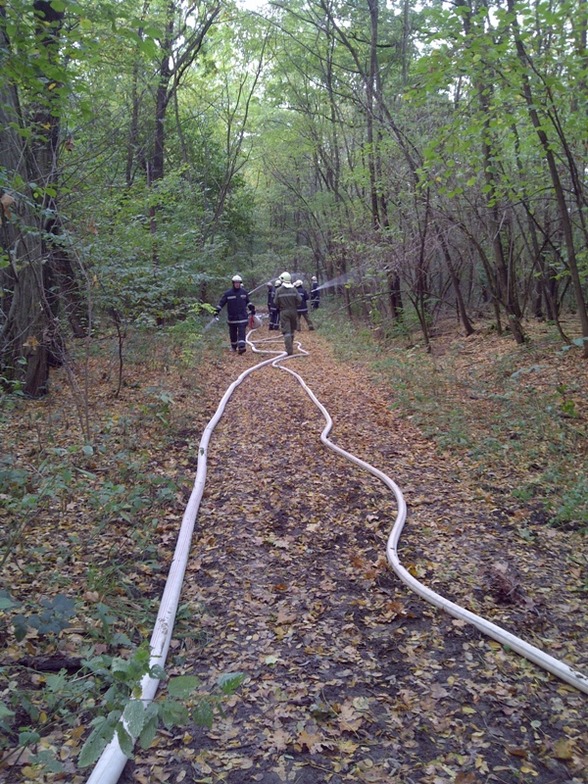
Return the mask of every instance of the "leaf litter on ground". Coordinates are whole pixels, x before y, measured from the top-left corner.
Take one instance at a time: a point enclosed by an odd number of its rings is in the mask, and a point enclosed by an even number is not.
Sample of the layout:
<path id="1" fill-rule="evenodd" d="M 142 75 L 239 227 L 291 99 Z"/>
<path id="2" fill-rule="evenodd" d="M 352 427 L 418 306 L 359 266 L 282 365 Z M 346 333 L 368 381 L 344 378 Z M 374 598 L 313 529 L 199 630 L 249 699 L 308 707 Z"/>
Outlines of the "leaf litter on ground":
<path id="1" fill-rule="evenodd" d="M 373 782 L 435 784 L 442 782 L 581 782 L 586 780 L 586 697 L 410 593 L 387 567 L 384 547 L 397 510 L 389 492 L 378 480 L 325 448 L 318 439 L 325 422 L 293 377 L 279 369 L 268 367 L 254 373 L 236 390 L 210 442 L 206 488 L 198 518 L 178 622 L 166 670 L 171 674 L 194 674 L 211 685 L 222 672 L 244 671 L 247 679 L 209 730 L 195 727 L 159 734 L 150 750 L 138 752 L 121 777 L 122 782 L 184 781 L 247 784 Z M 532 543 L 516 534 L 521 510 L 505 512 L 501 495 L 483 487 L 465 456 L 456 461 L 392 409 L 394 390 L 374 383 L 360 364 L 338 362 L 322 336 L 304 333 L 302 342 L 311 355 L 290 361 L 333 416 L 332 440 L 390 475 L 405 494 L 410 516 L 400 547 L 401 560 L 423 583 L 585 671 L 586 610 L 580 575 L 570 569 L 579 534 L 535 527 Z M 135 574 L 136 602 L 150 596 L 153 616 L 174 545 L 181 501 L 187 498 L 198 438 L 228 384 L 259 359 L 249 352 L 243 357 L 212 353 L 199 370 L 197 395 L 192 394 L 190 376 L 169 380 L 177 395 L 176 441 L 151 440 L 152 471 L 164 476 L 173 474 L 181 491 L 150 533 L 154 554 Z M 79 551 L 75 574 L 89 601 L 96 598 L 86 583 L 88 570 L 112 563 L 112 553 L 94 539 Z M 73 520 L 61 515 L 64 536 L 88 521 L 72 500 Z M 75 651 L 81 642 L 65 630 L 57 647 Z M 19 648 L 11 641 L 2 663 L 18 660 Z M 59 737 L 75 750 L 74 730 L 63 728 Z M 124 559 L 125 530 L 117 529 L 116 548 Z M 120 609 L 130 611 L 126 594 Z"/>
<path id="2" fill-rule="evenodd" d="M 387 566 L 384 546 L 396 512 L 394 500 L 379 481 L 323 447 L 318 439 L 325 422 L 296 381 L 284 372 L 267 366 L 242 384 L 233 396 L 209 446 L 209 473 L 184 596 L 198 611 L 197 622 L 208 640 L 194 655 L 178 651 L 179 666 L 211 679 L 224 670 L 245 671 L 248 679 L 212 731 L 195 730 L 189 739 L 170 740 L 169 747 L 195 782 L 372 782 L 517 781 L 528 776 L 537 781 L 581 781 L 584 774 L 586 699 L 574 690 L 482 636 L 475 629 L 430 607 L 406 591 Z M 331 439 L 392 476 L 406 494 L 411 519 L 401 550 L 405 561 L 425 583 L 539 644 L 579 665 L 586 619 L 580 599 L 569 595 L 549 555 L 552 539 L 529 555 L 527 543 L 512 542 L 512 532 L 492 514 L 499 500 L 483 493 L 464 467 L 448 464 L 415 429 L 390 412 L 390 397 L 370 383 L 363 369 L 335 362 L 325 342 L 315 335 L 303 335 L 310 356 L 290 361 L 329 411 L 335 423 Z M 496 602 L 488 586 L 487 570 L 504 561 L 531 574 L 524 588 L 533 604 Z M 227 386 L 242 368 L 230 363 L 222 365 Z M 136 761 L 134 770 L 149 776 L 149 759 Z M 546 583 L 547 572 L 552 595 L 537 593 Z M 568 615 L 578 610 L 577 625 Z"/>

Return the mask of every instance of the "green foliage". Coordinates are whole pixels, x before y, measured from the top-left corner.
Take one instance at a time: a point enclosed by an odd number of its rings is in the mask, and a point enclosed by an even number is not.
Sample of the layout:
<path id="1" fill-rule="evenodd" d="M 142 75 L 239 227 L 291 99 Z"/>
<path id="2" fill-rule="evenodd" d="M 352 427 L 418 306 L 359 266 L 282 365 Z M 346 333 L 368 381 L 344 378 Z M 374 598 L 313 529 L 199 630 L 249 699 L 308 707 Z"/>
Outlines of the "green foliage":
<path id="1" fill-rule="evenodd" d="M 157 385 L 136 398 L 121 416 L 97 418 L 94 444 L 57 446 L 59 437 L 67 444 L 68 407 L 56 397 L 51 417 L 38 420 L 28 409 L 22 416 L 27 429 L 25 461 L 19 444 L 0 461 L 0 490 L 4 513 L 0 518 L 7 558 L 18 557 L 18 569 L 32 578 L 43 571 L 43 584 L 55 588 L 45 600 L 25 593 L 22 599 L 5 592 L 0 593 L 0 620 L 8 631 L 13 662 L 20 646 L 75 660 L 77 647 L 82 662 L 79 670 L 31 674 L 25 667 L 2 666 L 3 685 L 0 689 L 0 755 L 5 748 L 26 750 L 26 759 L 40 779 L 52 771 L 65 775 L 65 766 L 54 752 L 54 736 L 61 737 L 66 727 L 88 727 L 81 763 L 90 766 L 115 732 L 125 752 L 131 754 L 135 735 L 140 746 L 147 747 L 161 727 L 173 728 L 196 722 L 208 727 L 221 710 L 224 697 L 240 684 L 242 676 L 228 674 L 209 694 L 194 678 L 170 678 L 154 704 L 146 706 L 136 699 L 143 676 L 163 677 L 160 667 L 151 667 L 146 644 L 136 649 L 153 614 L 153 596 L 148 587 L 161 579 L 160 537 L 154 537 L 154 528 L 179 508 L 183 498 L 176 477 L 157 473 L 152 465 L 155 451 L 177 436 L 173 396 L 167 388 Z M 56 535 L 49 541 L 34 534 L 10 540 L 17 527 L 13 521 L 41 515 L 48 529 L 54 520 Z M 163 329 L 149 343 L 149 362 L 178 361 L 177 352 Z M 183 636 L 199 636 L 194 627 L 194 608 L 182 608 L 178 616 Z M 71 625 L 74 612 L 77 635 L 72 647 L 62 651 L 63 629 Z M 139 342 L 146 342 L 144 336 L 131 343 L 140 369 L 144 368 Z M 150 438 L 140 443 L 136 433 L 147 424 Z M 118 537 L 104 536 L 104 527 L 116 526 Z M 203 318 L 195 307 L 193 317 L 195 330 Z M 125 731 L 118 722 L 123 714 L 129 725 Z M 52 431 L 58 422 L 65 428 Z"/>
<path id="2" fill-rule="evenodd" d="M 63 770 L 62 762 L 49 751 L 32 751 L 42 738 L 45 727 L 58 720 L 72 726 L 79 724 L 81 717 L 99 708 L 100 714 L 89 720 L 90 731 L 79 753 L 78 763 L 81 768 L 94 764 L 115 733 L 125 754 L 132 758 L 135 741 L 144 749 L 149 747 L 161 726 L 170 729 L 192 722 L 206 727 L 212 726 L 215 714 L 222 710 L 222 700 L 237 691 L 245 676 L 241 673 L 226 673 L 218 677 L 218 692 L 203 692 L 201 681 L 193 676 L 170 677 L 166 682 L 167 689 L 156 702 L 146 704 L 139 699 L 142 678 L 166 679 L 161 666 L 151 664 L 149 647 L 144 643 L 128 658 L 104 655 L 91 655 L 83 661 L 80 671 L 71 675 L 65 670 L 44 676 L 42 688 L 27 692 L 12 687 L 8 699 L 0 702 L 0 726 L 5 734 L 0 749 L 4 748 L 9 738 L 18 730 L 18 745 L 23 749 L 28 748 L 30 763 L 45 772 L 59 772 Z M 17 729 L 14 725 L 18 711 L 21 718 Z M 32 723 L 27 727 L 23 720 L 24 715 Z"/>
<path id="3" fill-rule="evenodd" d="M 555 390 L 560 398 L 560 411 L 565 416 L 573 419 L 578 417 L 578 413 L 575 402 L 573 399 L 567 396 L 567 387 L 564 385 L 558 385 Z"/>
<path id="4" fill-rule="evenodd" d="M 388 382 L 393 393 L 394 407 L 406 416 L 441 448 L 459 455 L 466 453 L 482 477 L 494 470 L 501 472 L 506 470 L 521 478 L 511 491 L 512 497 L 541 509 L 554 525 L 584 530 L 587 526 L 588 502 L 588 482 L 577 474 L 577 455 L 585 440 L 585 429 L 575 400 L 581 391 L 562 384 L 534 389 L 533 378 L 541 379 L 547 370 L 546 363 L 529 361 L 531 350 L 526 347 L 519 352 L 507 352 L 493 363 L 491 378 L 476 378 L 474 373 L 464 381 L 455 367 L 449 350 L 440 362 L 417 347 L 406 348 L 404 337 L 389 338 L 385 351 L 379 351 L 370 332 L 356 329 L 347 321 L 337 326 L 340 319 L 331 315 L 326 319 L 324 332 L 334 344 L 337 356 L 363 363 L 367 371 Z M 460 393 L 465 383 L 470 393 L 466 398 Z M 559 338 L 554 336 L 554 354 Z M 480 399 L 488 404 L 479 409 Z M 533 466 L 532 473 L 524 470 L 529 465 Z M 455 350 L 458 354 L 461 346 L 457 341 Z"/>
<path id="5" fill-rule="evenodd" d="M 99 622 L 98 626 L 91 625 L 88 630 L 90 637 L 94 637 L 98 642 L 105 642 L 109 645 L 118 646 L 132 647 L 132 642 L 127 633 L 123 631 L 117 631 L 124 625 L 129 626 L 129 617 L 122 619 L 111 608 L 103 602 L 97 602 L 93 609 L 93 614 Z M 120 569 L 115 566 L 111 570 L 105 569 L 98 571 L 89 567 L 87 579 L 88 589 L 97 590 L 103 595 L 109 593 L 109 582 Z"/>
<path id="6" fill-rule="evenodd" d="M 574 483 L 563 489 L 560 502 L 558 506 L 552 505 L 554 513 L 553 521 L 555 525 L 560 525 L 567 527 L 581 528 L 588 533 L 588 478 L 581 476 Z"/>
<path id="7" fill-rule="evenodd" d="M 5 495 L 6 499 L 5 508 L 10 518 L 19 522 L 10 530 L 6 532 L 1 550 L 0 564 L 4 563 L 10 556 L 22 532 L 39 508 L 51 502 L 63 505 L 72 486 L 73 468 L 68 458 L 69 455 L 78 451 L 76 446 L 70 450 L 49 448 L 46 456 L 35 469 L 19 466 L 14 455 L 6 454 L 0 457 L 0 496 Z"/>
<path id="8" fill-rule="evenodd" d="M 127 258 L 123 257 L 124 248 L 119 248 L 115 255 L 111 249 L 104 249 L 107 255 L 96 271 L 101 286 L 95 291 L 95 301 L 102 313 L 107 314 L 114 310 L 127 323 L 134 323 L 144 326 L 174 322 L 185 317 L 193 301 L 199 297 L 201 288 L 210 279 L 207 273 L 194 271 L 194 264 L 187 261 L 179 262 L 171 266 L 154 268 L 153 260 L 144 255 L 141 259 L 136 257 L 138 248 L 134 247 Z"/>
<path id="9" fill-rule="evenodd" d="M 222 693 L 226 696 L 232 696 L 242 683 L 245 677 L 244 673 L 234 672 L 230 672 L 219 675 L 217 682 Z"/>
<path id="10" fill-rule="evenodd" d="M 142 514 L 148 509 L 160 507 L 175 499 L 177 488 L 173 480 L 145 471 L 143 463 L 132 460 L 128 452 L 122 452 L 112 467 L 118 481 L 105 477 L 101 479 L 95 474 L 82 468 L 86 460 L 94 457 L 94 450 L 85 445 L 65 448 L 47 447 L 46 455 L 35 469 L 20 466 L 13 455 L 7 454 L 0 459 L 0 494 L 5 495 L 7 515 L 21 522 L 4 539 L 3 560 L 9 558 L 23 528 L 37 511 L 53 504 L 63 509 L 74 493 L 84 500 L 85 508 L 92 512 L 92 535 L 98 535 L 103 528 L 117 521 L 122 521 L 134 527 Z M 160 390 L 156 393 L 155 402 L 143 410 L 168 428 L 172 399 L 169 394 Z M 143 481 L 138 482 L 136 476 L 141 474 Z"/>
<path id="11" fill-rule="evenodd" d="M 175 344 L 180 346 L 182 362 L 187 365 L 192 365 L 197 357 L 202 344 L 202 338 L 207 329 L 214 324 L 213 319 L 216 312 L 214 306 L 207 303 L 193 303 L 188 308 L 186 318 L 169 328 L 169 334 Z"/>
<path id="12" fill-rule="evenodd" d="M 534 498 L 537 494 L 538 489 L 535 484 L 528 484 L 523 486 L 519 487 L 513 489 L 511 494 L 515 498 L 524 502 L 527 502 Z"/>
<path id="13" fill-rule="evenodd" d="M 130 659 L 96 657 L 85 663 L 89 670 L 102 676 L 108 675 L 111 683 L 101 704 L 106 714 L 93 720 L 91 724 L 93 728 L 82 748 L 78 760 L 80 767 L 86 767 L 95 763 L 105 747 L 116 733 L 122 750 L 128 757 L 132 756 L 135 740 L 144 748 L 148 748 L 155 736 L 159 727 L 164 726 L 168 729 L 194 722 L 202 726 L 211 727 L 215 711 L 221 707 L 220 695 L 196 693 L 202 686 L 200 679 L 194 676 L 179 676 L 170 678 L 167 683 L 167 696 L 147 705 L 140 700 L 140 681 L 145 676 L 159 680 L 166 675 L 158 665 L 151 665 L 148 647 L 142 645 Z M 222 695 L 232 694 L 243 681 L 244 675 L 240 673 L 227 673 L 219 679 L 219 687 Z M 187 705 L 186 700 L 194 703 L 191 708 Z"/>
<path id="14" fill-rule="evenodd" d="M 4 376 L 0 375 L 0 408 L 14 406 L 14 401 L 12 400 L 12 396 L 23 397 L 24 384 L 21 379 Z M 6 390 L 7 395 L 3 394 L 2 390 Z"/>
<path id="15" fill-rule="evenodd" d="M 0 590 L 0 612 L 1 612 L 14 607 L 18 605 L 6 590 Z"/>
<path id="16" fill-rule="evenodd" d="M 30 628 L 36 629 L 40 635 L 56 635 L 61 631 L 69 626 L 69 622 L 76 612 L 74 599 L 61 594 L 59 594 L 51 599 L 42 598 L 40 601 L 41 611 L 37 613 L 33 613 L 26 616 L 22 615 L 14 616 L 12 620 L 16 639 L 21 642 Z"/>
<path id="17" fill-rule="evenodd" d="M 9 708 L 4 702 L 0 702 L 0 727 L 4 732 L 8 732 L 10 728 L 10 720 L 14 715 L 14 711 Z"/>
<path id="18" fill-rule="evenodd" d="M 95 520 L 101 528 L 115 521 L 124 521 L 132 524 L 137 518 L 138 514 L 152 505 L 152 501 L 148 488 L 140 483 L 130 486 L 120 483 L 116 483 L 107 479 L 101 483 L 89 497 L 89 505 L 96 513 Z"/>
<path id="19" fill-rule="evenodd" d="M 170 417 L 173 401 L 173 397 L 168 391 L 156 391 L 156 407 L 155 416 L 164 426 L 169 426 Z"/>

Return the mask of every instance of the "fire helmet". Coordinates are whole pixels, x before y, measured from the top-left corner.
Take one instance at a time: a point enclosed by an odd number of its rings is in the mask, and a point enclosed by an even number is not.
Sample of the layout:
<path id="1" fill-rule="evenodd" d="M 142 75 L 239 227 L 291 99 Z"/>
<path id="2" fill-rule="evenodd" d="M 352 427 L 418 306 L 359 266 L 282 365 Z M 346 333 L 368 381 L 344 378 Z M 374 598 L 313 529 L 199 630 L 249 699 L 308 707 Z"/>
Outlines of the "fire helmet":
<path id="1" fill-rule="evenodd" d="M 277 278 L 274 284 L 276 288 L 277 287 L 281 286 L 282 282 L 282 281 L 279 277 L 278 280 Z"/>
<path id="2" fill-rule="evenodd" d="M 297 280 L 296 282 L 295 280 L 294 286 L 298 288 L 303 286 L 303 281 L 301 280 Z"/>
<path id="3" fill-rule="evenodd" d="M 311 278 L 311 279 L 313 282 L 317 282 L 317 277 L 313 275 Z"/>
<path id="4" fill-rule="evenodd" d="M 242 277 L 239 275 L 237 274 L 232 277 L 232 282 L 237 282 L 241 283 L 242 281 Z"/>
<path id="5" fill-rule="evenodd" d="M 291 283 L 291 277 L 290 273 L 285 271 L 280 276 L 280 280 L 284 283 Z"/>

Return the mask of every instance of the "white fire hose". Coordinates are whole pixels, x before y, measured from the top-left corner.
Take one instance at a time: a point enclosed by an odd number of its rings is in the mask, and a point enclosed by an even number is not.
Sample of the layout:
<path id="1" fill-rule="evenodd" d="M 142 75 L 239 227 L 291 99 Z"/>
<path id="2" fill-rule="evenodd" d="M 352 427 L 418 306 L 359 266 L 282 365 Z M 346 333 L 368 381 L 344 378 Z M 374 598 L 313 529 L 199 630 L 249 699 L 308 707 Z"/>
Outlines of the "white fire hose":
<path id="1" fill-rule="evenodd" d="M 298 343 L 298 353 L 288 357 L 285 352 L 259 351 L 250 340 L 253 330 L 247 334 L 247 342 L 256 353 L 279 353 L 278 357 L 273 356 L 244 371 L 226 390 L 215 413 L 204 430 L 199 446 L 197 471 L 192 492 L 184 513 L 175 550 L 150 643 L 150 666 L 164 667 L 171 639 L 196 518 L 204 490 L 207 468 L 207 451 L 210 438 L 234 390 L 253 372 L 270 364 L 293 375 L 325 418 L 326 424 L 320 436 L 321 442 L 327 447 L 380 479 L 394 494 L 398 507 L 397 516 L 387 542 L 387 558 L 393 570 L 402 581 L 427 601 L 445 610 L 450 614 L 471 624 L 484 633 L 581 691 L 588 694 L 588 677 L 489 621 L 461 607 L 429 589 L 410 574 L 400 563 L 397 550 L 398 542 L 406 520 L 407 510 L 405 500 L 398 486 L 386 474 L 331 442 L 328 437 L 333 425 L 330 415 L 301 377 L 281 362 L 308 354 Z M 88 779 L 86 784 L 116 784 L 128 760 L 121 748 L 116 733 L 111 742 L 107 745 Z M 145 676 L 142 681 L 140 701 L 147 704 L 154 699 L 159 683 L 158 679 Z"/>
<path id="2" fill-rule="evenodd" d="M 401 580 L 419 595 L 431 603 L 445 610 L 450 614 L 473 625 L 483 633 L 518 653 L 588 695 L 588 676 L 563 663 L 491 622 L 463 608 L 431 590 L 417 580 L 400 563 L 397 548 L 400 536 L 406 521 L 407 507 L 403 496 L 398 486 L 383 472 L 344 450 L 329 440 L 328 435 L 332 427 L 332 421 L 328 412 L 307 386 L 300 376 L 286 367 L 280 368 L 291 373 L 299 382 L 309 396 L 321 411 L 327 423 L 320 436 L 321 440 L 326 446 L 380 479 L 394 494 L 398 507 L 397 517 L 387 542 L 387 558 L 393 570 Z"/>

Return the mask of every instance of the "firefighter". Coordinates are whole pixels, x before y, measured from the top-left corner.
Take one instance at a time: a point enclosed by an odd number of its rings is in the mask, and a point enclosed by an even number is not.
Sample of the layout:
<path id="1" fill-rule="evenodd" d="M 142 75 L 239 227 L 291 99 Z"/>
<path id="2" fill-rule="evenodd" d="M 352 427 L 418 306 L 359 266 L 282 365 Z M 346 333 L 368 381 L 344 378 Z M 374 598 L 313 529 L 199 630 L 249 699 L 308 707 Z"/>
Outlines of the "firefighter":
<path id="1" fill-rule="evenodd" d="M 275 293 L 277 285 L 282 282 L 278 280 L 275 285 L 270 282 L 267 283 L 267 300 L 269 316 L 269 329 L 270 331 L 279 329 L 279 313 L 275 303 Z"/>
<path id="2" fill-rule="evenodd" d="M 319 308 L 320 302 L 320 293 L 318 281 L 316 276 L 312 276 L 311 281 L 311 290 L 310 299 L 311 305 L 313 310 Z"/>
<path id="3" fill-rule="evenodd" d="M 249 314 L 255 314 L 255 306 L 249 300 L 248 293 L 242 285 L 242 277 L 237 274 L 232 277 L 232 287 L 223 294 L 216 308 L 217 316 L 225 305 L 227 305 L 227 320 L 232 351 L 242 354 L 246 353 L 246 341 L 245 337 Z"/>
<path id="4" fill-rule="evenodd" d="M 293 344 L 297 321 L 297 308 L 301 301 L 300 294 L 291 281 L 291 275 L 287 272 L 283 272 L 280 276 L 281 285 L 276 289 L 275 296 L 275 302 L 279 311 L 280 319 L 280 328 L 284 337 L 286 351 L 288 355 L 293 355 Z"/>
<path id="5" fill-rule="evenodd" d="M 297 280 L 294 284 L 298 291 L 301 297 L 301 301 L 297 308 L 297 327 L 298 331 L 301 331 L 301 319 L 304 318 L 307 323 L 309 331 L 314 330 L 314 326 L 308 314 L 308 301 L 309 297 L 308 293 L 304 287 L 302 280 Z"/>

